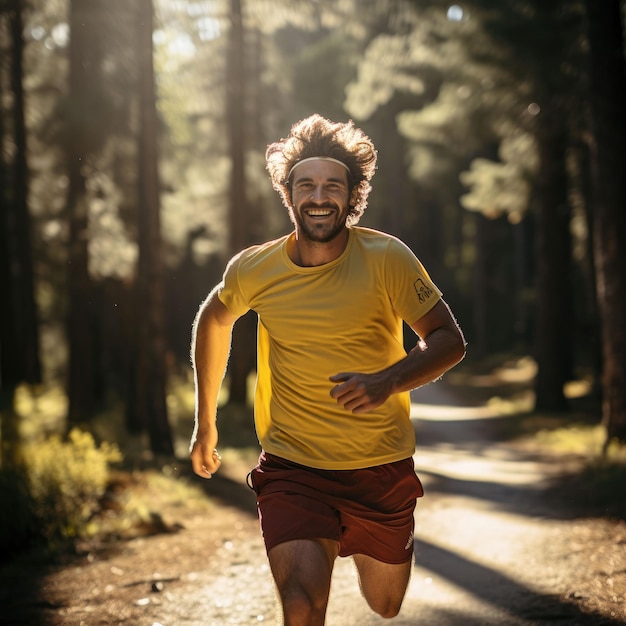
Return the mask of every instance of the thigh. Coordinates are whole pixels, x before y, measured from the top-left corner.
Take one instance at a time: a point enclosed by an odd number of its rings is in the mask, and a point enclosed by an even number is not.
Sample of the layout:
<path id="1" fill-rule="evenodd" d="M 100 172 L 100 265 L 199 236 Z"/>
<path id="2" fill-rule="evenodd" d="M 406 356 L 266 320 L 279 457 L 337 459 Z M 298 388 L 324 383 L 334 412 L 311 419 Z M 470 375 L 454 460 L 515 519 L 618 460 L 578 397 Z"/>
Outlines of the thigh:
<path id="1" fill-rule="evenodd" d="M 363 554 L 355 554 L 353 558 L 357 569 L 362 593 L 371 608 L 383 616 L 393 616 L 400 610 L 410 578 L 412 565 L 412 560 L 398 564 L 385 563 Z"/>
<path id="2" fill-rule="evenodd" d="M 324 612 L 328 599 L 333 568 L 335 560 L 338 554 L 338 543 L 334 541 L 325 539 L 315 540 L 297 540 L 280 543 L 268 551 L 268 561 L 284 608 L 295 598 L 304 597 L 318 610 Z"/>
<path id="3" fill-rule="evenodd" d="M 319 539 L 315 540 L 297 540 L 281 543 L 268 551 L 268 560 L 275 580 L 280 589 L 289 582 L 296 580 L 307 581 L 316 580 L 321 581 L 328 580 L 329 584 L 335 560 L 338 554 L 338 543 L 332 540 Z"/>

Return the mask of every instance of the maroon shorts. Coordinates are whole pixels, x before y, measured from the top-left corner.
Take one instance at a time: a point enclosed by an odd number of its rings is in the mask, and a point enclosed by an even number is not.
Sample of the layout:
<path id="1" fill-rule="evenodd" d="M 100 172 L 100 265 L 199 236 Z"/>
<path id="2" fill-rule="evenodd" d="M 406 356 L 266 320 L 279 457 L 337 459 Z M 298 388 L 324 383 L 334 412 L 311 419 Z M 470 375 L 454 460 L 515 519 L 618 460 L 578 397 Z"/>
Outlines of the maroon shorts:
<path id="1" fill-rule="evenodd" d="M 415 473 L 412 458 L 368 468 L 352 470 L 323 470 L 307 467 L 264 452 L 260 456 L 258 466 L 251 471 L 249 478 L 252 487 L 256 493 L 261 527 L 267 551 L 279 544 L 291 540 L 324 538 L 340 542 L 340 556 L 364 554 L 390 564 L 404 563 L 412 558 L 414 522 L 413 516 L 417 498 L 423 495 L 422 485 Z"/>

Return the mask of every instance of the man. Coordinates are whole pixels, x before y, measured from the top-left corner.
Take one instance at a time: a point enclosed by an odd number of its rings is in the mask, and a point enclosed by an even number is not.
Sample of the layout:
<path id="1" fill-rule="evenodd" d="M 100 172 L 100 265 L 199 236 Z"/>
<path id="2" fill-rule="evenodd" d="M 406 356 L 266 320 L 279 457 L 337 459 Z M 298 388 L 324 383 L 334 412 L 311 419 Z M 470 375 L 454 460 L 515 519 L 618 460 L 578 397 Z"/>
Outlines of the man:
<path id="1" fill-rule="evenodd" d="M 190 451 L 194 472 L 207 479 L 220 468 L 216 422 L 217 398 L 228 359 L 232 325 L 251 308 L 258 313 L 258 360 L 254 423 L 263 453 L 249 478 L 256 493 L 262 531 L 286 626 L 324 624 L 334 561 L 339 556 L 353 556 L 363 595 L 372 609 L 385 618 L 398 614 L 411 576 L 415 501 L 423 492 L 412 461 L 416 441 L 409 417 L 409 391 L 436 379 L 462 359 L 466 350 L 463 336 L 436 286 L 410 250 L 394 237 L 356 225 L 366 206 L 377 155 L 371 140 L 351 123 L 334 123 L 316 114 L 295 124 L 287 138 L 269 146 L 266 155 L 271 181 L 288 209 L 295 231 L 280 239 L 246 249 L 231 260 L 220 283 L 202 304 L 194 325 L 192 353 L 196 386 L 196 420 Z M 420 338 L 408 356 L 403 347 L 403 319 Z"/>

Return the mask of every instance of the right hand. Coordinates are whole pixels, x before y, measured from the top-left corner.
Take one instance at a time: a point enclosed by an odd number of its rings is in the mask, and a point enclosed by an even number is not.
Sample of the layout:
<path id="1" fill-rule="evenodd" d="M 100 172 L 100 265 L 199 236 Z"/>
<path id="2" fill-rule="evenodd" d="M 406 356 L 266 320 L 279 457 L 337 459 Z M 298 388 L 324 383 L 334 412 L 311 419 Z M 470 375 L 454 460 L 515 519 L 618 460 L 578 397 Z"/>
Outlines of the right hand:
<path id="1" fill-rule="evenodd" d="M 218 452 L 216 447 L 217 443 L 217 433 L 213 434 L 206 434 L 198 433 L 195 428 L 190 447 L 190 457 L 194 473 L 203 478 L 210 479 L 214 473 L 218 470 L 221 465 L 221 457 Z"/>

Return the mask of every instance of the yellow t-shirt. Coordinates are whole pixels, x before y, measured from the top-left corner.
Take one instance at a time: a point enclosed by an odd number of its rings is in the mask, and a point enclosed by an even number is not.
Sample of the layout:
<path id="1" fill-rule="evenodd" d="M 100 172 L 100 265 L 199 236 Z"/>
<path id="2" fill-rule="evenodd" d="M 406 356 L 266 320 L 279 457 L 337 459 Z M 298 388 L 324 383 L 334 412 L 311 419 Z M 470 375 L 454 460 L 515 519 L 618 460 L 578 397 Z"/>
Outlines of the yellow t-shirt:
<path id="1" fill-rule="evenodd" d="M 367 413 L 355 415 L 338 405 L 330 395 L 333 385 L 328 376 L 341 372 L 372 373 L 385 368 L 405 357 L 402 321 L 413 323 L 429 311 L 442 296 L 419 261 L 405 245 L 394 237 L 369 229 L 354 226 L 350 230 L 348 243 L 342 255 L 330 263 L 315 267 L 300 267 L 292 262 L 287 253 L 287 243 L 292 234 L 266 244 L 249 248 L 234 257 L 228 265 L 218 291 L 219 298 L 234 315 L 242 315 L 252 308 L 258 315 L 258 361 L 255 400 L 255 426 L 260 443 L 265 451 L 307 466 L 324 469 L 357 469 L 396 461 L 412 456 L 415 448 L 414 432 L 409 417 L 410 402 L 409 393 L 394 394 L 381 406 Z"/>

